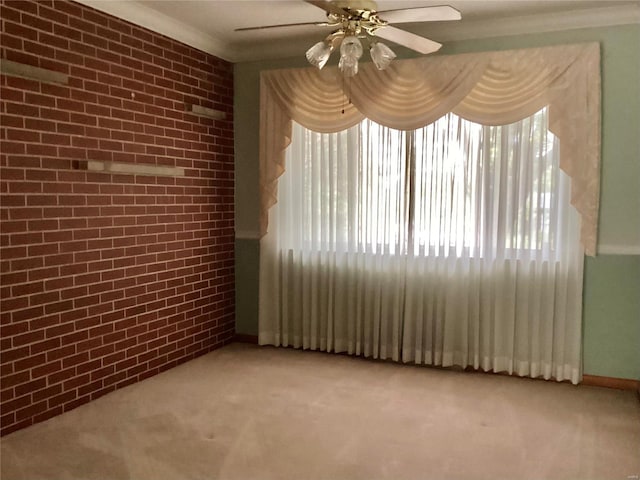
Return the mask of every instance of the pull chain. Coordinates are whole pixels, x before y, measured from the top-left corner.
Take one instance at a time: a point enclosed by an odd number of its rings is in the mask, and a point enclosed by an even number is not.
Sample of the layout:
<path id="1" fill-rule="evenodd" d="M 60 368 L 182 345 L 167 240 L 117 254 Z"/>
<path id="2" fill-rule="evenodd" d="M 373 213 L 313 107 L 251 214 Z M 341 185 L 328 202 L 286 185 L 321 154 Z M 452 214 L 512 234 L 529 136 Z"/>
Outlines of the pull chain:
<path id="1" fill-rule="evenodd" d="M 341 113 L 344 114 L 345 112 L 345 100 L 346 96 L 345 85 L 345 81 L 344 76 L 343 74 L 341 79 L 342 81 L 342 89 L 343 93 L 342 98 L 342 109 Z"/>
<path id="2" fill-rule="evenodd" d="M 348 100 L 349 105 L 350 104 L 352 103 L 350 97 L 347 97 L 347 93 L 345 87 L 345 78 L 343 74 L 342 77 L 342 88 L 343 92 L 342 101 L 342 108 L 341 113 L 344 114 L 345 112 L 345 99 Z M 351 79 L 349 77 L 348 81 L 350 82 Z M 350 88 L 350 84 L 349 82 L 349 86 Z"/>

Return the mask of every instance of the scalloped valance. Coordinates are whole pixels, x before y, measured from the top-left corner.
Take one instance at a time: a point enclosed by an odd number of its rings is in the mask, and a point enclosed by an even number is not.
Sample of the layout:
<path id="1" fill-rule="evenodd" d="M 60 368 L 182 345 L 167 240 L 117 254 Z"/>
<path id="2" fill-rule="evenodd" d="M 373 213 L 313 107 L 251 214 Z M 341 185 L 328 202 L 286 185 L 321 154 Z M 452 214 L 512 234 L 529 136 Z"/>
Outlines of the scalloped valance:
<path id="1" fill-rule="evenodd" d="M 265 71 L 261 75 L 260 177 L 260 226 L 262 236 L 267 232 L 269 208 L 277 202 L 277 182 L 285 167 L 285 150 L 290 143 L 293 120 L 309 129 L 325 133 L 342 131 L 367 118 L 387 127 L 404 130 L 421 128 L 450 112 L 471 121 L 485 125 L 505 125 L 528 117 L 549 105 L 549 128 L 560 140 L 560 166 L 571 178 L 571 202 L 581 216 L 581 241 L 588 256 L 596 253 L 600 175 L 600 49 L 597 43 L 527 49 L 424 57 L 415 59 L 395 61 L 384 71 L 378 71 L 372 63 L 361 65 L 360 73 L 351 79 L 343 79 L 337 67 L 322 69 L 308 68 Z"/>

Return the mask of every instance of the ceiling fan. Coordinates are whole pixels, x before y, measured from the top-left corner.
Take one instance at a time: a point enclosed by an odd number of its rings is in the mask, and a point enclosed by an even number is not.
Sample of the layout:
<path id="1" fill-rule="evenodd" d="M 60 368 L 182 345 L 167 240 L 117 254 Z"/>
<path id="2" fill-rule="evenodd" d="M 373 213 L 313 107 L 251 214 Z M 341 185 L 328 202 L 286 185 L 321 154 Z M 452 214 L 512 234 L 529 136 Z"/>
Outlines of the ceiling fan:
<path id="1" fill-rule="evenodd" d="M 235 31 L 245 31 L 311 25 L 336 29 L 324 39 L 311 47 L 306 53 L 307 60 L 319 69 L 323 68 L 334 49 L 340 46 L 340 55 L 339 68 L 347 78 L 358 73 L 358 61 L 363 52 L 361 39 L 368 39 L 371 58 L 378 69 L 384 70 L 397 55 L 388 46 L 378 41 L 377 38 L 388 40 L 423 54 L 436 52 L 442 44 L 395 27 L 390 24 L 417 22 L 461 20 L 461 15 L 459 11 L 448 5 L 399 9 L 378 12 L 376 3 L 372 0 L 303 0 L 326 11 L 327 21 L 321 22 L 309 22 L 239 28 Z"/>

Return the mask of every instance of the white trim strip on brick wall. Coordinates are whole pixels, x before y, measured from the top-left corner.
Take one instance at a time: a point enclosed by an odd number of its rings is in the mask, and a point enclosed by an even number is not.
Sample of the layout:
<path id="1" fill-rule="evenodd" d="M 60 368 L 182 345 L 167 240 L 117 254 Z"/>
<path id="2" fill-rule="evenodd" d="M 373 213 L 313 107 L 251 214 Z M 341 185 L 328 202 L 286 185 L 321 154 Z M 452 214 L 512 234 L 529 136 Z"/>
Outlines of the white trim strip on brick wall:
<path id="1" fill-rule="evenodd" d="M 226 116 L 225 112 L 220 111 L 198 105 L 190 105 L 189 111 L 194 114 L 199 116 L 203 116 L 217 120 L 225 120 Z"/>
<path id="2" fill-rule="evenodd" d="M 87 170 L 106 173 L 112 173 L 133 174 L 159 176 L 185 176 L 184 169 L 179 167 L 160 166 L 156 165 L 136 163 L 123 163 L 107 161 L 103 161 L 89 160 L 87 163 Z"/>
<path id="3" fill-rule="evenodd" d="M 61 84 L 68 85 L 68 75 L 58 72 L 33 66 L 12 61 L 4 59 L 0 59 L 0 73 L 5 75 L 35 80 L 47 83 Z"/>

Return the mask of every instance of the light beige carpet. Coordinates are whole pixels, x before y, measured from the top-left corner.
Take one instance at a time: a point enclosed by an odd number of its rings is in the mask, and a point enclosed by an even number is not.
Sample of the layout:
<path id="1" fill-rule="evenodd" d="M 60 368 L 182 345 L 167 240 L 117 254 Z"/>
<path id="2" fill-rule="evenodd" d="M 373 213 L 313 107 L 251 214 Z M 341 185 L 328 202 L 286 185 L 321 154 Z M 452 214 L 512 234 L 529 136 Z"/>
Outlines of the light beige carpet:
<path id="1" fill-rule="evenodd" d="M 345 356 L 234 344 L 155 377 L 116 392 L 59 417 L 4 437 L 1 441 L 2 480 L 71 479 L 348 479 L 627 479 L 640 474 L 640 404 L 633 393 L 593 387 L 582 387 L 484 374 L 473 374 L 362 360 Z"/>

